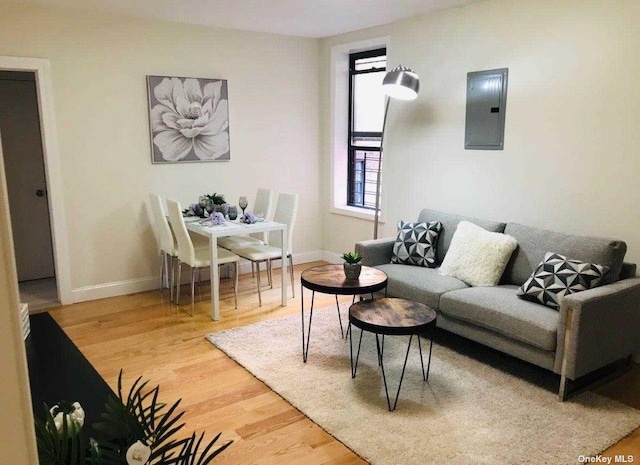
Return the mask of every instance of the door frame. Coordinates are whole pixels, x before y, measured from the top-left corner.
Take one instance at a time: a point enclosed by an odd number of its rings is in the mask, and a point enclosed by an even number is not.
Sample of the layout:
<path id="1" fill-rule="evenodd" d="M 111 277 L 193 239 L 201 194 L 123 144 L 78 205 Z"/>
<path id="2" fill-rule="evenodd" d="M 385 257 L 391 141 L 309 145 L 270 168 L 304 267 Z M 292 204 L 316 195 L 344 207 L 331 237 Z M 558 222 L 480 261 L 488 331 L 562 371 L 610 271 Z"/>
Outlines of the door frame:
<path id="1" fill-rule="evenodd" d="M 66 215 L 65 213 L 62 176 L 53 99 L 53 87 L 49 59 L 0 56 L 0 71 L 13 71 L 34 72 L 36 85 L 45 173 L 51 230 L 58 298 L 61 304 L 73 303 L 72 294 Z"/>

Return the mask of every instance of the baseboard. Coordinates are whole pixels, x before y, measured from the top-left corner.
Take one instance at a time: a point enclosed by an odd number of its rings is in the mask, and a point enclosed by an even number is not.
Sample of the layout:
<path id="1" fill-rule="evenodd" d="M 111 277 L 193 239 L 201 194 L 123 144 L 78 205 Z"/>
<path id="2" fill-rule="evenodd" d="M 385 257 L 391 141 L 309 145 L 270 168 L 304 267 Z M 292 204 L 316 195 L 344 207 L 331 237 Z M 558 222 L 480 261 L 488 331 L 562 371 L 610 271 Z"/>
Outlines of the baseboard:
<path id="1" fill-rule="evenodd" d="M 136 293 L 149 291 L 160 287 L 160 280 L 159 276 L 154 276 L 114 282 L 77 288 L 72 291 L 72 302 L 75 303 Z M 308 263 L 325 259 L 325 252 L 321 251 L 312 251 L 292 255 L 294 264 Z M 245 260 L 241 261 L 240 270 L 241 274 L 251 273 L 251 263 Z M 273 262 L 273 268 L 280 268 L 280 260 Z M 185 284 L 188 280 L 187 273 L 183 273 L 182 279 Z M 224 271 L 222 273 L 224 277 Z"/>
<path id="2" fill-rule="evenodd" d="M 74 303 L 111 297 L 147 291 L 160 288 L 160 277 L 155 277 L 147 277 L 108 283 L 83 287 L 72 290 L 72 298 Z"/>
<path id="3" fill-rule="evenodd" d="M 327 251 L 323 251 L 322 256 L 322 260 L 323 260 L 329 263 L 335 264 L 339 264 L 344 263 L 344 261 L 341 254 L 340 254 L 333 252 Z"/>

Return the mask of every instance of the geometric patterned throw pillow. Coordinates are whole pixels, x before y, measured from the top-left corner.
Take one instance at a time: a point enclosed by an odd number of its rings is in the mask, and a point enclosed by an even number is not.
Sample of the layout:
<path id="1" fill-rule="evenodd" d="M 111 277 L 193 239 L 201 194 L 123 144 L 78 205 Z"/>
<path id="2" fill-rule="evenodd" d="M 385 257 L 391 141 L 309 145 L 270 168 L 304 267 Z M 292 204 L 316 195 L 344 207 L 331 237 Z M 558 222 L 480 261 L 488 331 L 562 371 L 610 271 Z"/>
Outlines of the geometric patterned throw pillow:
<path id="1" fill-rule="evenodd" d="M 440 231 L 442 230 L 442 223 L 438 221 L 428 223 L 422 222 L 411 223 L 400 220 L 397 225 L 398 231 L 396 240 L 393 247 L 392 259 L 392 263 L 412 265 L 434 268 L 436 267 L 435 255 L 436 245 Z"/>
<path id="2" fill-rule="evenodd" d="M 610 269 L 606 266 L 582 262 L 582 261 L 569 259 L 562 255 L 554 253 L 547 253 L 542 261 L 523 285 L 517 290 L 517 296 L 524 299 L 534 301 L 555 309 L 559 309 L 562 298 L 567 295 L 596 287 L 600 284 L 603 278 Z"/>

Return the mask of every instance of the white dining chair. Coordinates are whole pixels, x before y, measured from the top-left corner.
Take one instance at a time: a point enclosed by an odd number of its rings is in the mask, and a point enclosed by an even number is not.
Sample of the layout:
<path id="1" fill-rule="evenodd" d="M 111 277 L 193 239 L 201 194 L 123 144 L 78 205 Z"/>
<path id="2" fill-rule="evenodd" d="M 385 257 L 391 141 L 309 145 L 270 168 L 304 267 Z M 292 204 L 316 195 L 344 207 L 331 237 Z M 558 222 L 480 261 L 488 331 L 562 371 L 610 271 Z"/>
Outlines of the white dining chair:
<path id="1" fill-rule="evenodd" d="M 177 258 L 177 247 L 171 229 L 167 220 L 161 197 L 155 194 L 149 194 L 154 228 L 158 240 L 159 250 L 161 258 L 161 285 L 160 289 L 162 295 L 165 288 L 165 282 L 169 283 L 171 301 L 173 301 L 174 263 L 175 258 Z M 171 268 L 171 273 L 168 272 Z"/>
<path id="2" fill-rule="evenodd" d="M 180 294 L 181 274 L 182 264 L 185 264 L 191 268 L 191 317 L 194 312 L 195 292 L 195 272 L 211 265 L 210 260 L 210 253 L 208 249 L 201 249 L 195 248 L 186 228 L 180 204 L 176 201 L 168 200 L 167 204 L 169 216 L 177 242 L 177 280 L 176 301 L 179 305 Z M 237 308 L 237 295 L 239 264 L 239 256 L 225 249 L 218 247 L 217 249 L 219 266 L 230 263 L 234 263 L 234 276 L 233 281 L 235 308 Z"/>
<path id="3" fill-rule="evenodd" d="M 227 237 L 223 237 L 218 240 L 218 244 L 226 249 L 231 250 L 237 248 L 255 245 L 267 244 L 267 233 L 255 233 L 248 235 L 236 235 Z M 258 188 L 253 209 L 251 209 L 256 216 L 260 216 L 265 219 L 270 219 L 273 200 L 273 189 Z"/>
<path id="4" fill-rule="evenodd" d="M 173 303 L 173 288 L 175 273 L 175 260 L 177 257 L 177 243 L 173 231 L 169 222 L 167 216 L 162 198 L 156 194 L 149 194 L 150 201 L 153 219 L 153 224 L 158 240 L 159 248 L 162 261 L 161 268 L 161 296 L 165 287 L 164 284 L 166 280 L 170 288 L 170 298 Z M 209 250 L 209 242 L 206 237 L 196 234 L 189 233 L 195 248 L 200 249 Z"/>
<path id="5" fill-rule="evenodd" d="M 288 241 L 285 248 L 287 256 L 282 258 L 281 235 L 276 233 L 269 235 L 268 244 L 260 244 L 234 248 L 233 252 L 243 258 L 255 263 L 257 268 L 257 282 L 259 301 L 261 307 L 261 289 L 260 266 L 261 262 L 266 262 L 267 266 L 267 275 L 271 284 L 271 262 L 274 260 L 287 258 L 289 262 L 289 273 L 291 282 L 293 298 L 295 293 L 292 252 L 292 245 L 293 231 L 297 215 L 298 203 L 298 194 L 292 194 L 282 193 L 279 194 L 273 221 L 286 224 L 288 232 Z M 285 286 L 284 281 L 281 285 Z"/>

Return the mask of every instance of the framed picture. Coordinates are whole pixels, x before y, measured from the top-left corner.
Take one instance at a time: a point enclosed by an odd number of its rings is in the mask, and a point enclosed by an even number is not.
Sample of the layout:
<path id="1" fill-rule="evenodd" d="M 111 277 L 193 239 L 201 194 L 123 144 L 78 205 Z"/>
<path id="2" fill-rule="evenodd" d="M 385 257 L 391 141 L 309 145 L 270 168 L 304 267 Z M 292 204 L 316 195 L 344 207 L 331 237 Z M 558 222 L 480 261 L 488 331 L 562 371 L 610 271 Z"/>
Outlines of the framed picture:
<path id="1" fill-rule="evenodd" d="M 147 76 L 152 158 L 152 163 L 159 164 L 190 162 L 230 161 L 228 95 L 227 80 L 215 79 L 157 76 Z"/>

